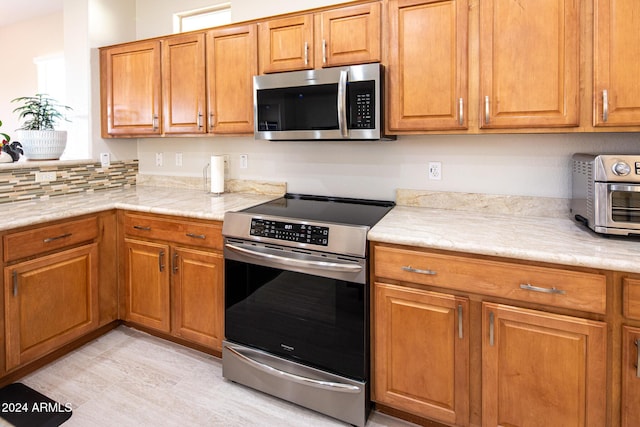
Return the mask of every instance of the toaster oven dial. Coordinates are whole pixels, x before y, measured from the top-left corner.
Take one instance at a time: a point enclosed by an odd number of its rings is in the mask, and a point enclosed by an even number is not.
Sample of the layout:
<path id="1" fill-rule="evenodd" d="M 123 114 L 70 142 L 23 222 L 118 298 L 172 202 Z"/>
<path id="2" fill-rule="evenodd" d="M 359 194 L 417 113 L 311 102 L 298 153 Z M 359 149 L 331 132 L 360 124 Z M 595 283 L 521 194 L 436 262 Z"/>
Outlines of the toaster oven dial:
<path id="1" fill-rule="evenodd" d="M 612 167 L 612 170 L 615 175 L 620 176 L 624 176 L 628 175 L 631 171 L 631 168 L 626 162 L 621 161 L 615 162 Z"/>

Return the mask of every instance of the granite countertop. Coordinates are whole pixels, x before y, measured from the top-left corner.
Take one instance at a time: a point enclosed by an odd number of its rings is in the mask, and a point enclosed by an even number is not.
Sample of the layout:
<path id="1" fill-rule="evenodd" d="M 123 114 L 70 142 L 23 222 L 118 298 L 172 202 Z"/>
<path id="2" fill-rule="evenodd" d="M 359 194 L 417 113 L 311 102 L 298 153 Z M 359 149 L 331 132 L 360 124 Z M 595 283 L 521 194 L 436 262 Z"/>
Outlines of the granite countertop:
<path id="1" fill-rule="evenodd" d="M 640 273 L 640 240 L 623 237 L 605 237 L 592 232 L 568 218 L 507 215 L 431 208 L 397 206 L 370 230 L 368 237 L 372 241 L 511 258 L 627 272 Z"/>
<path id="2" fill-rule="evenodd" d="M 158 214 L 175 215 L 186 217 L 222 221 L 226 211 L 239 210 L 271 200 L 280 196 L 245 193 L 225 193 L 218 196 L 206 193 L 202 190 L 162 188 L 164 187 L 137 186 L 127 189 L 118 189 L 72 194 L 44 199 L 2 204 L 3 219 L 0 223 L 0 230 L 4 230 L 87 214 L 118 208 Z"/>

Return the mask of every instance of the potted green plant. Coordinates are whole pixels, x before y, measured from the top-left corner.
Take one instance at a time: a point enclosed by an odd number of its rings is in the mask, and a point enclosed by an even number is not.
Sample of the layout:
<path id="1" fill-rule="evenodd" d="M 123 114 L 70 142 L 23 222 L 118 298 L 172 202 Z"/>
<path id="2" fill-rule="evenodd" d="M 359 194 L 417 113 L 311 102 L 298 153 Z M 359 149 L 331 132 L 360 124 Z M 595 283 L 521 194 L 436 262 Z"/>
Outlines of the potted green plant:
<path id="1" fill-rule="evenodd" d="M 21 97 L 11 100 L 22 105 L 12 111 L 19 114 L 19 120 L 25 120 L 23 124 L 19 129 L 19 135 L 26 158 L 30 160 L 48 160 L 59 159 L 66 147 L 67 131 L 55 130 L 54 126 L 59 119 L 67 120 L 62 111 L 71 111 L 71 107 L 63 105 L 54 99 L 45 94 L 36 94 L 35 96 Z"/>
<path id="2" fill-rule="evenodd" d="M 13 162 L 19 160 L 20 155 L 23 153 L 22 146 L 20 142 L 16 141 L 11 142 L 10 136 L 6 133 L 0 132 L 0 144 L 1 148 L 0 153 L 0 163 L 8 163 Z M 0 121 L 0 128 L 2 125 L 2 121 Z"/>

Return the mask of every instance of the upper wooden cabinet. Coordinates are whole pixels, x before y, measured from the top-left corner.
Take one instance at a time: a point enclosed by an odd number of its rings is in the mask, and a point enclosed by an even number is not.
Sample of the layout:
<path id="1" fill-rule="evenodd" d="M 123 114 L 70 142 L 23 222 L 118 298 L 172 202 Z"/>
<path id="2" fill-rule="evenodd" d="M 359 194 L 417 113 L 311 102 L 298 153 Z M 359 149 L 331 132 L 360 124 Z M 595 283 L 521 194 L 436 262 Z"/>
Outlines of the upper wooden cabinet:
<path id="1" fill-rule="evenodd" d="M 462 129 L 467 128 L 468 80 L 467 62 L 468 52 L 468 14 L 469 6 L 466 0 L 447 0 L 443 1 L 423 0 L 389 0 L 389 46 L 387 95 L 389 100 L 388 127 L 390 131 L 412 131 Z"/>
<path id="2" fill-rule="evenodd" d="M 579 42 L 580 29 L 579 20 L 579 6 L 577 0 L 527 0 L 515 1 L 481 0 L 480 5 L 480 128 L 566 127 L 579 125 L 579 83 L 580 79 Z"/>
<path id="3" fill-rule="evenodd" d="M 207 71 L 208 91 L 207 95 L 209 132 L 225 134 L 230 133 L 250 133 L 254 132 L 253 107 L 253 76 L 258 73 L 257 33 L 257 24 L 251 24 L 242 26 L 210 31 L 207 34 Z"/>
<path id="4" fill-rule="evenodd" d="M 205 36 L 203 33 L 174 36 L 162 41 L 162 79 L 163 101 L 163 133 L 168 134 L 175 134 L 188 133 L 193 134 L 206 133 L 205 116 L 206 112 L 205 91 Z"/>
<path id="5" fill-rule="evenodd" d="M 640 126 L 640 86 L 638 82 L 640 66 L 640 18 L 638 14 L 638 2 L 634 0 L 596 0 L 594 4 L 594 126 Z"/>
<path id="6" fill-rule="evenodd" d="M 101 101 L 102 137 L 140 135 L 160 135 L 162 115 L 161 104 L 161 56 L 160 41 L 153 40 L 113 47 L 101 50 Z"/>
<path id="7" fill-rule="evenodd" d="M 277 72 L 299 70 L 374 62 L 381 61 L 381 4 L 376 2 L 372 3 L 340 8 L 314 14 L 310 13 L 303 15 L 270 20 L 259 24 L 260 74 Z"/>

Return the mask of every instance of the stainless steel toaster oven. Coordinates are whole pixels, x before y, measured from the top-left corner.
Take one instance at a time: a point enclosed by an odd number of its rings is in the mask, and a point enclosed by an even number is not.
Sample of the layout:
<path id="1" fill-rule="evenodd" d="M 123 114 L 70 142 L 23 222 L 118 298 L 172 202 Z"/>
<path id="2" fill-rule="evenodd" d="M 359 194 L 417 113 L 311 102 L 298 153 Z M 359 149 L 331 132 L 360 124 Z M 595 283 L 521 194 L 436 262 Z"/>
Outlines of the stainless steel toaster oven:
<path id="1" fill-rule="evenodd" d="M 570 209 L 573 218 L 598 233 L 633 236 L 640 236 L 640 155 L 607 155 L 583 154 L 572 155 L 572 194 Z"/>

